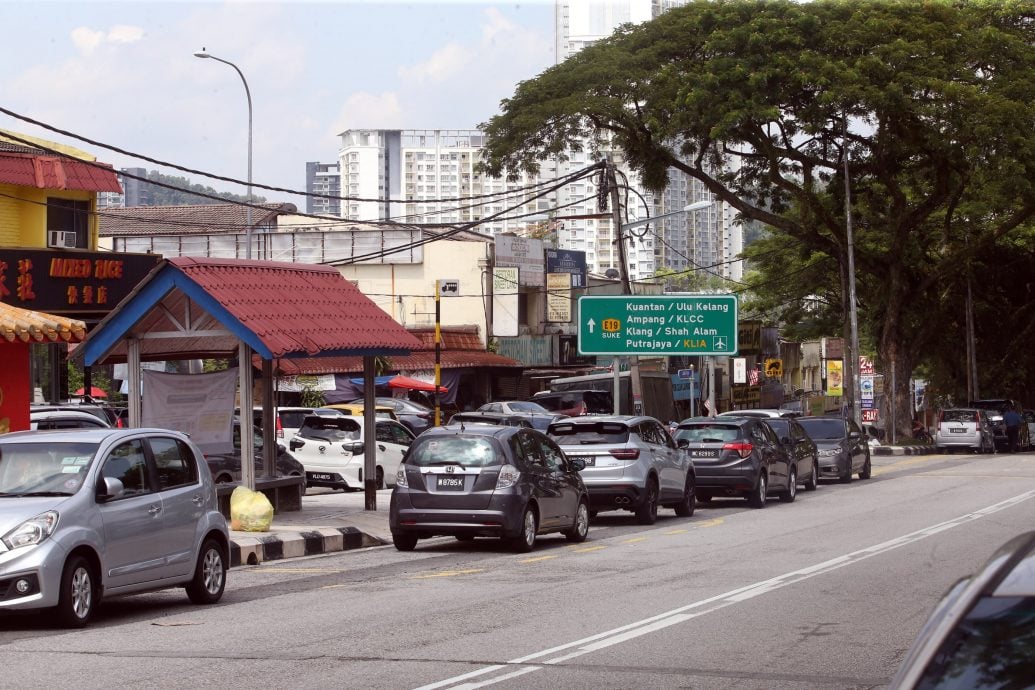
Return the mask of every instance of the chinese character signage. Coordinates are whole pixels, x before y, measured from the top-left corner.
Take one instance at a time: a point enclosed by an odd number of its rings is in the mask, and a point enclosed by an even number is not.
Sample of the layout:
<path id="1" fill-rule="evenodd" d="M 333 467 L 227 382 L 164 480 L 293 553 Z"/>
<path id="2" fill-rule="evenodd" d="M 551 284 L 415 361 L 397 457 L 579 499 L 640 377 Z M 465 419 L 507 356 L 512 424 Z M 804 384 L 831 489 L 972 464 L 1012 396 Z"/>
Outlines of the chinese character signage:
<path id="1" fill-rule="evenodd" d="M 88 312 L 106 313 L 122 300 L 162 259 L 157 255 L 77 251 L 73 252 L 36 249 L 5 249 L 0 249 L 0 301 L 22 308 L 58 314 L 72 314 Z"/>

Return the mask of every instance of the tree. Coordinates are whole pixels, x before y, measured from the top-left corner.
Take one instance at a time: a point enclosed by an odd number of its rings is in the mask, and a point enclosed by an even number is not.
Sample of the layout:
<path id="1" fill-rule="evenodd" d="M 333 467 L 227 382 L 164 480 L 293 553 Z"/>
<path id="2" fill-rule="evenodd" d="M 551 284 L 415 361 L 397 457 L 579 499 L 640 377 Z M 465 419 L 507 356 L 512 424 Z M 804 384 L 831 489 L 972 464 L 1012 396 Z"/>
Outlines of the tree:
<path id="1" fill-rule="evenodd" d="M 954 283 L 973 255 L 1022 234 L 1035 209 L 1035 79 L 1035 40 L 1031 7 L 1019 2 L 904 2 L 867 0 L 810 2 L 698 0 L 638 26 L 628 26 L 519 86 L 488 124 L 484 170 L 493 175 L 537 170 L 544 159 L 563 155 L 583 138 L 620 149 L 648 187 L 661 192 L 672 167 L 702 182 L 712 194 L 736 208 L 743 218 L 765 224 L 808 263 L 823 258 L 829 275 L 821 281 L 840 305 L 842 323 L 847 312 L 845 174 L 850 189 L 860 318 L 872 336 L 883 370 L 896 367 L 898 419 L 909 420 L 905 382 L 943 326 L 926 317 L 944 312 L 945 285 Z M 811 293 L 811 286 L 799 283 L 801 298 Z"/>

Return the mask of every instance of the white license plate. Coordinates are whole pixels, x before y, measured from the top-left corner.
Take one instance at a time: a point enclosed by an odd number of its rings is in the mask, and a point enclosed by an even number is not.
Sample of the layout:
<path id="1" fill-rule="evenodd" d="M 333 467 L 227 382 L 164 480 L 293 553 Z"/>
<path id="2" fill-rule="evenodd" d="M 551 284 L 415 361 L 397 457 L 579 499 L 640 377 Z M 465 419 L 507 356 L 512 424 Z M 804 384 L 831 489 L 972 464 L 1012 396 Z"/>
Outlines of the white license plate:
<path id="1" fill-rule="evenodd" d="M 572 461 L 577 460 L 582 460 L 587 468 L 595 465 L 595 458 L 588 456 L 574 456 L 570 458 Z"/>
<path id="2" fill-rule="evenodd" d="M 950 428 L 950 432 L 955 433 L 963 433 L 967 430 L 963 428 Z"/>

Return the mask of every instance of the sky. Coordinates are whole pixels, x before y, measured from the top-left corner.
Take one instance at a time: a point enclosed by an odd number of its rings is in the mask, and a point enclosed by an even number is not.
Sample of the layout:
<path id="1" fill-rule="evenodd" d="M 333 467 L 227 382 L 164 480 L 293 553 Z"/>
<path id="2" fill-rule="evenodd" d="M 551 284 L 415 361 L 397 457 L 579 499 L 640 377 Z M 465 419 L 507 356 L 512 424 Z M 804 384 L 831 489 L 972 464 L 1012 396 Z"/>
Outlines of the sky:
<path id="1" fill-rule="evenodd" d="M 319 2 L 61 2 L 0 0 L 0 24 L 6 27 L 0 49 L 0 107 L 98 142 L 192 169 L 243 180 L 247 179 L 247 99 L 241 79 L 231 66 L 193 56 L 200 49 L 237 65 L 248 82 L 253 108 L 253 180 L 258 183 L 304 191 L 306 161 L 336 162 L 340 133 L 347 128 L 414 128 L 473 129 L 499 111 L 499 101 L 512 95 L 518 82 L 535 77 L 554 62 L 554 3 L 549 0 L 510 2 L 361 2 L 354 0 Z M 192 182 L 243 195 L 243 187 L 165 168 L 52 132 L 1 112 L 0 127 L 77 147 L 118 168 L 141 167 L 189 177 Z M 292 201 L 304 211 L 304 198 L 255 190 L 271 201 Z"/>

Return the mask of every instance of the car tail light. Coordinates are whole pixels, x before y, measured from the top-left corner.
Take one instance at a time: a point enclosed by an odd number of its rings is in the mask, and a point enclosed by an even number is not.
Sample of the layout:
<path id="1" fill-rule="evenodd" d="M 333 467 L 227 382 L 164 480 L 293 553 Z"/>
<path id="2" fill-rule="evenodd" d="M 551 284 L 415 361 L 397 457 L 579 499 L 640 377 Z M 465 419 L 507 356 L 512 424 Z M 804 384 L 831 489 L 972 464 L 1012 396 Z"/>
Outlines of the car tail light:
<path id="1" fill-rule="evenodd" d="M 936 424 L 936 431 L 940 431 L 941 430 L 941 426 L 943 419 L 944 411 L 939 410 L 941 411 L 938 412 L 938 416 Z"/>
<path id="2" fill-rule="evenodd" d="M 121 417 L 117 417 L 116 420 L 116 428 L 124 428 L 123 423 Z"/>
<path id="3" fill-rule="evenodd" d="M 281 421 L 278 414 L 276 421 L 276 436 L 279 438 L 284 438 L 284 432 Z"/>
<path id="4" fill-rule="evenodd" d="M 609 451 L 612 456 L 618 459 L 627 460 L 634 460 L 638 458 L 640 453 L 639 448 L 634 448 L 630 449 L 614 449 Z"/>
<path id="5" fill-rule="evenodd" d="M 396 478 L 396 485 L 404 488 L 408 488 L 408 481 L 406 475 L 406 470 L 404 465 L 400 465 L 397 471 Z"/>
<path id="6" fill-rule="evenodd" d="M 724 444 L 723 450 L 729 450 L 736 451 L 741 458 L 746 458 L 750 456 L 754 446 L 749 442 L 734 442 Z"/>
<path id="7" fill-rule="evenodd" d="M 520 472 L 515 466 L 508 464 L 501 466 L 496 487 L 496 490 L 509 488 L 516 484 L 520 477 Z"/>

